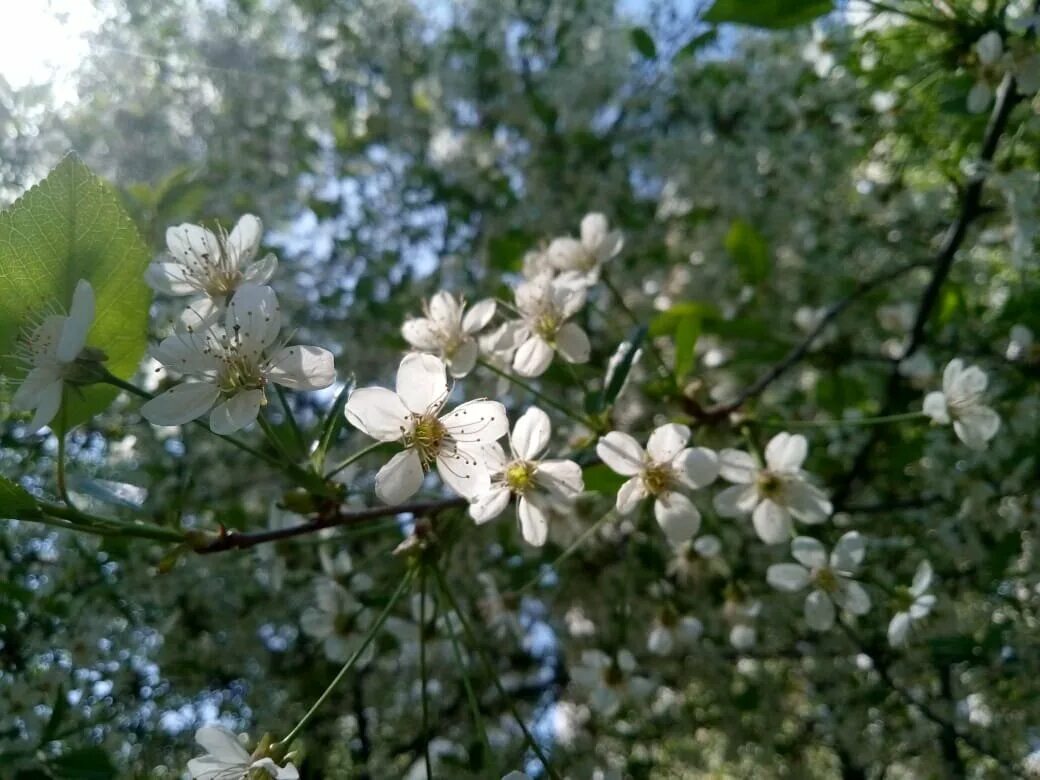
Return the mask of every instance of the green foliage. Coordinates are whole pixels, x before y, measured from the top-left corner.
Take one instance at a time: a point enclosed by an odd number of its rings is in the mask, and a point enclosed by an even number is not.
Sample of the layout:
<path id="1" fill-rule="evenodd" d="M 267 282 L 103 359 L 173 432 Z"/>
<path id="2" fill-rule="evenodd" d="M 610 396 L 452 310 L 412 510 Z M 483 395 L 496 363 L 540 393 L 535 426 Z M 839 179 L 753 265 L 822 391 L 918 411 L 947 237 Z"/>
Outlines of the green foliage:
<path id="1" fill-rule="evenodd" d="M 123 379 L 133 375 L 146 346 L 150 292 L 142 277 L 151 256 L 112 189 L 93 174 L 78 158 L 70 154 L 40 183 L 0 216 L 0 373 L 18 377 L 24 370 L 13 357 L 20 331 L 32 318 L 57 306 L 69 308 L 76 283 L 83 278 L 93 285 L 96 301 L 96 316 L 87 344 L 102 349 L 108 357 L 107 369 Z M 107 407 L 116 391 L 108 386 L 92 386 L 68 392 L 68 425 L 74 426 Z"/>
<path id="2" fill-rule="evenodd" d="M 737 266 L 744 281 L 750 284 L 758 284 L 768 275 L 771 263 L 768 243 L 753 225 L 741 219 L 737 219 L 731 225 L 724 242 L 726 251 Z"/>
<path id="3" fill-rule="evenodd" d="M 15 518 L 21 516 L 37 514 L 39 510 L 35 501 L 31 495 L 18 485 L 0 476 L 0 518 Z"/>
<path id="4" fill-rule="evenodd" d="M 781 29 L 795 27 L 806 23 L 833 10 L 834 6 L 833 0 L 715 0 L 711 7 L 703 17 L 704 21 L 716 23 L 733 23 L 771 29 Z"/>
<path id="5" fill-rule="evenodd" d="M 107 753 L 100 748 L 90 747 L 70 752 L 48 762 L 47 767 L 52 777 L 56 780 L 110 780 L 117 777 L 117 771 Z"/>
<path id="6" fill-rule="evenodd" d="M 637 27 L 630 30 L 630 39 L 634 48 L 646 59 L 654 59 L 657 55 L 657 49 L 653 38 L 645 28 Z"/>

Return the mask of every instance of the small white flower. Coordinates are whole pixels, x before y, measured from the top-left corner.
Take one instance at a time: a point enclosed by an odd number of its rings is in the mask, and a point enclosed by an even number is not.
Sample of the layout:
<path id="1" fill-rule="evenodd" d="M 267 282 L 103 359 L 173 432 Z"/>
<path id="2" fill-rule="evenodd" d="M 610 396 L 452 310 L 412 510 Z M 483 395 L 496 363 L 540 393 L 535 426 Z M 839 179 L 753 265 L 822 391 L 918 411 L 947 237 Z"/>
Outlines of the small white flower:
<path id="1" fill-rule="evenodd" d="M 248 214 L 241 217 L 230 234 L 220 233 L 219 237 L 211 231 L 198 225 L 184 224 L 169 228 L 165 234 L 170 257 L 150 264 L 145 274 L 146 283 L 158 292 L 176 296 L 194 295 L 206 297 L 219 308 L 244 284 L 264 284 L 271 278 L 277 266 L 277 260 L 273 254 L 268 254 L 258 262 L 253 262 L 261 243 L 262 223 L 257 217 Z"/>
<path id="2" fill-rule="evenodd" d="M 1034 344 L 1034 337 L 1032 332 L 1027 326 L 1020 324 L 1016 324 L 1010 329 L 1009 340 L 1005 353 L 1006 359 L 1010 361 L 1018 361 L 1029 360 L 1032 356 Z"/>
<path id="3" fill-rule="evenodd" d="M 515 301 L 522 318 L 520 322 L 508 323 L 501 336 L 502 341 L 516 346 L 512 367 L 520 376 L 530 377 L 539 376 L 547 370 L 552 361 L 554 352 L 558 352 L 567 362 L 584 363 L 588 361 L 591 347 L 587 334 L 579 325 L 566 321 L 584 306 L 586 298 L 584 289 L 544 277 L 520 283 L 515 290 Z"/>
<path id="4" fill-rule="evenodd" d="M 604 717 L 616 713 L 624 702 L 631 699 L 637 700 L 646 699 L 656 686 L 648 679 L 634 674 L 637 664 L 631 652 L 623 649 L 613 658 L 601 650 L 593 649 L 582 652 L 581 661 L 570 669 L 570 678 L 588 695 L 590 707 Z"/>
<path id="5" fill-rule="evenodd" d="M 196 379 L 176 385 L 145 404 L 141 410 L 144 417 L 155 425 L 182 425 L 210 412 L 209 426 L 217 434 L 231 434 L 255 421 L 261 407 L 267 403 L 265 388 L 272 382 L 296 390 L 315 390 L 327 387 L 335 380 L 333 356 L 329 351 L 313 346 L 284 346 L 274 351 L 281 326 L 281 316 L 276 296 L 270 287 L 248 284 L 239 288 L 227 308 L 223 325 L 218 323 L 219 316 L 214 314 L 165 339 L 151 352 L 166 367 Z"/>
<path id="6" fill-rule="evenodd" d="M 823 523 L 832 511 L 831 504 L 822 492 L 807 481 L 807 476 L 801 468 L 807 454 L 807 443 L 805 437 L 784 432 L 776 435 L 768 443 L 765 451 L 766 467 L 760 467 L 748 453 L 736 450 L 724 450 L 719 453 L 720 476 L 736 484 L 715 495 L 714 505 L 719 514 L 725 517 L 735 517 L 751 513 L 755 529 L 760 539 L 768 544 L 777 544 L 790 538 L 793 529 L 791 516 L 805 523 Z"/>
<path id="7" fill-rule="evenodd" d="M 929 615 L 936 602 L 936 597 L 932 594 L 927 592 L 932 584 L 933 571 L 930 562 L 926 560 L 919 564 L 910 587 L 906 592 L 904 602 L 906 607 L 894 615 L 889 623 L 887 635 L 890 645 L 894 647 L 905 647 L 909 641 L 909 632 L 913 622 L 923 619 Z"/>
<path id="8" fill-rule="evenodd" d="M 69 314 L 50 313 L 28 330 L 18 343 L 15 357 L 29 369 L 12 400 L 12 406 L 19 411 L 36 411 L 29 425 L 30 432 L 35 432 L 52 421 L 61 406 L 65 384 L 78 372 L 76 362 L 83 352 L 95 314 L 95 300 L 92 286 L 85 280 L 80 280 L 75 288 Z"/>
<path id="9" fill-rule="evenodd" d="M 546 514 L 546 503 L 553 500 L 568 501 L 584 489 L 581 467 L 571 460 L 544 460 L 540 459 L 548 445 L 551 432 L 551 423 L 547 413 L 532 406 L 516 422 L 510 440 L 511 458 L 507 458 L 503 450 L 497 445 L 488 448 L 487 453 L 491 482 L 488 489 L 475 497 L 470 506 L 470 515 L 480 525 L 498 516 L 504 510 L 512 494 L 517 496 L 517 513 L 524 540 L 535 546 L 541 546 L 545 543 L 548 531 L 548 518 Z"/>
<path id="10" fill-rule="evenodd" d="M 441 290 L 424 306 L 426 317 L 407 319 L 402 328 L 402 335 L 409 344 L 419 350 L 438 354 L 448 366 L 453 377 L 460 378 L 466 376 L 472 369 L 478 357 L 478 343 L 475 337 L 490 321 L 496 312 L 495 300 L 485 299 L 475 304 L 467 311 L 463 300 Z"/>
<path id="11" fill-rule="evenodd" d="M 276 780 L 298 780 L 299 774 L 292 762 L 280 767 L 270 758 L 253 759 L 239 741 L 235 734 L 222 726 L 204 726 L 196 731 L 195 740 L 206 751 L 206 755 L 189 760 L 187 767 L 193 780 L 243 780 L 257 776 L 261 772 Z"/>
<path id="12" fill-rule="evenodd" d="M 687 448 L 691 430 L 684 425 L 666 424 L 654 430 L 649 437 L 646 450 L 630 435 L 614 430 L 599 440 L 596 450 L 601 460 L 615 472 L 631 478 L 620 487 L 616 501 L 617 512 L 627 514 L 634 510 L 640 501 L 649 496 L 654 497 L 654 515 L 672 544 L 679 544 L 695 536 L 700 527 L 701 517 L 696 507 L 680 490 L 702 488 L 712 483 L 719 474 L 719 463 L 715 452 L 705 448 Z"/>
<path id="13" fill-rule="evenodd" d="M 951 361 L 943 371 L 943 390 L 928 393 L 923 402 L 923 412 L 937 424 L 948 424 L 952 421 L 956 436 L 971 449 L 983 450 L 999 430 L 1001 421 L 996 412 L 982 403 L 982 395 L 987 387 L 988 377 L 982 370 L 975 366 L 966 367 L 960 358 Z"/>
<path id="14" fill-rule="evenodd" d="M 852 578 L 865 556 L 865 540 L 858 532 L 852 531 L 843 535 L 836 544 L 829 558 L 823 545 L 817 540 L 810 537 L 798 536 L 791 543 L 792 556 L 800 563 L 783 563 L 771 565 L 767 571 L 767 582 L 779 591 L 796 592 L 812 585 L 813 589 L 806 598 L 804 610 L 807 623 L 814 630 L 827 631 L 834 623 L 836 606 L 856 615 L 867 614 L 872 603 L 865 589 Z"/>
<path id="15" fill-rule="evenodd" d="M 449 395 L 446 366 L 438 357 L 421 353 L 411 353 L 402 360 L 397 373 L 396 392 L 380 387 L 371 387 L 354 390 L 347 401 L 345 412 L 348 421 L 371 438 L 386 442 L 400 441 L 405 448 L 380 469 L 376 476 L 376 494 L 387 504 L 401 503 L 420 489 L 425 474 L 435 462 L 444 483 L 461 496 L 469 498 L 487 490 L 490 483 L 486 447 L 508 433 L 508 422 L 505 409 L 501 403 L 487 399 L 469 401 L 442 415 L 441 410 Z"/>
<path id="16" fill-rule="evenodd" d="M 569 237 L 556 238 L 550 244 L 547 251 L 548 263 L 559 272 L 572 275 L 586 284 L 592 284 L 598 281 L 602 265 L 614 257 L 621 251 L 624 241 L 620 231 L 611 231 L 606 217 L 599 213 L 590 213 L 583 218 L 580 228 L 580 239 Z"/>
<path id="17" fill-rule="evenodd" d="M 335 663 L 345 663 L 361 646 L 372 621 L 370 612 L 359 602 L 351 592 L 332 579 L 322 578 L 317 581 L 315 605 L 305 609 L 300 619 L 301 627 L 305 634 L 321 642 L 326 658 Z M 374 653 L 374 643 L 370 643 L 358 660 L 359 665 L 368 665 Z"/>
<path id="18" fill-rule="evenodd" d="M 664 656 L 671 654 L 676 648 L 686 648 L 694 644 L 703 635 L 703 624 L 697 618 L 690 616 L 684 616 L 676 620 L 674 614 L 660 616 L 653 625 L 647 639 L 647 651 L 655 655 Z"/>

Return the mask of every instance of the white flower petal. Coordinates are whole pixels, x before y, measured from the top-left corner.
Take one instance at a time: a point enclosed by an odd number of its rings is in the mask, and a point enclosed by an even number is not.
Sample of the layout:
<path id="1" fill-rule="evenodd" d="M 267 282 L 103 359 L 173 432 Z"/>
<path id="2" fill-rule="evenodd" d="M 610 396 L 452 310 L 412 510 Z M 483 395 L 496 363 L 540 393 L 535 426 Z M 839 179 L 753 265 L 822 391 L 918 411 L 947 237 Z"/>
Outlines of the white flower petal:
<path id="1" fill-rule="evenodd" d="M 768 566 L 766 579 L 771 586 L 778 590 L 786 592 L 794 592 L 799 591 L 807 587 L 810 581 L 810 572 L 803 566 L 793 563 L 779 563 Z"/>
<path id="2" fill-rule="evenodd" d="M 800 469 L 807 455 L 807 441 L 803 435 L 782 432 L 774 436 L 767 445 L 764 453 L 766 462 L 770 470 L 780 472 L 794 472 Z"/>
<path id="3" fill-rule="evenodd" d="M 846 533 L 838 540 L 831 554 L 831 567 L 837 570 L 850 573 L 858 569 L 864 558 L 866 550 L 866 539 L 858 531 L 851 531 Z"/>
<path id="4" fill-rule="evenodd" d="M 150 350 L 153 357 L 169 369 L 182 373 L 195 373 L 214 372 L 219 369 L 221 362 L 218 356 L 209 351 L 203 351 L 206 339 L 200 334 L 177 332 L 164 339 Z"/>
<path id="5" fill-rule="evenodd" d="M 264 390 L 255 389 L 240 391 L 230 398 L 214 407 L 210 415 L 210 429 L 215 433 L 222 435 L 227 435 L 235 432 L 255 422 L 264 399 Z"/>
<path id="6" fill-rule="evenodd" d="M 887 634 L 889 644 L 893 647 L 903 647 L 908 644 L 909 632 L 911 621 L 910 615 L 906 612 L 899 612 L 894 615 L 889 624 Z"/>
<path id="7" fill-rule="evenodd" d="M 263 229 L 261 220 L 253 215 L 247 214 L 240 217 L 227 239 L 226 246 L 228 258 L 232 266 L 237 269 L 254 258 L 259 248 Z"/>
<path id="8" fill-rule="evenodd" d="M 440 417 L 440 421 L 454 440 L 459 443 L 465 445 L 496 442 L 508 433 L 508 418 L 504 405 L 499 402 L 486 399 L 476 399 L 460 405 L 448 413 Z"/>
<path id="9" fill-rule="evenodd" d="M 634 510 L 640 501 L 647 497 L 648 493 L 641 477 L 632 477 L 621 486 L 616 497 L 616 510 L 622 515 L 627 514 Z"/>
<path id="10" fill-rule="evenodd" d="M 831 515 L 832 505 L 825 495 L 816 487 L 799 479 L 791 479 L 786 482 L 784 492 L 784 503 L 794 517 L 803 522 L 813 524 L 824 522 Z"/>
<path id="11" fill-rule="evenodd" d="M 232 764 L 241 762 L 248 765 L 250 759 L 249 754 L 239 741 L 236 735 L 227 728 L 217 725 L 199 727 L 195 734 L 195 740 L 208 754 L 219 761 Z"/>
<path id="12" fill-rule="evenodd" d="M 537 484 L 559 497 L 570 498 L 584 490 L 583 476 L 581 468 L 576 462 L 568 460 L 546 460 L 540 462 L 537 466 L 535 479 Z"/>
<path id="13" fill-rule="evenodd" d="M 973 406 L 960 412 L 954 422 L 954 430 L 958 438 L 967 446 L 976 450 L 986 449 L 988 441 L 994 437 L 999 430 L 1001 422 L 999 415 L 989 407 L 983 406 Z"/>
<path id="14" fill-rule="evenodd" d="M 416 414 L 422 414 L 438 409 L 446 398 L 449 392 L 446 368 L 443 362 L 436 356 L 420 353 L 412 353 L 405 356 L 400 363 L 396 380 L 396 391 L 401 400 L 410 411 Z"/>
<path id="15" fill-rule="evenodd" d="M 784 542 L 790 539 L 792 530 L 791 517 L 787 509 L 767 498 L 757 505 L 752 514 L 753 524 L 760 539 L 767 544 L 776 544 Z"/>
<path id="16" fill-rule="evenodd" d="M 758 494 L 753 485 L 735 484 L 721 491 L 714 496 L 713 504 L 716 511 L 722 517 L 737 517 L 751 513 L 758 504 Z"/>
<path id="17" fill-rule="evenodd" d="M 226 317 L 226 327 L 229 339 L 237 348 L 240 353 L 258 359 L 261 354 L 277 340 L 281 325 L 280 307 L 274 290 L 266 285 L 244 284 L 237 289 L 229 304 Z"/>
<path id="18" fill-rule="evenodd" d="M 928 560 L 922 560 L 916 570 L 910 589 L 910 593 L 916 597 L 922 596 L 929 588 L 931 584 L 933 576 L 933 568 Z"/>
<path id="19" fill-rule="evenodd" d="M 417 349 L 427 351 L 437 351 L 441 345 L 441 338 L 432 321 L 426 318 L 412 318 L 405 321 L 401 330 L 403 338 L 412 346 Z"/>
<path id="20" fill-rule="evenodd" d="M 67 363 L 74 361 L 84 347 L 94 319 L 95 311 L 95 298 L 92 286 L 85 280 L 79 280 L 75 288 L 69 314 L 65 320 L 57 347 L 56 356 L 59 361 Z"/>
<path id="21" fill-rule="evenodd" d="M 411 414 L 397 394 L 385 388 L 377 387 L 358 388 L 350 394 L 345 409 L 345 417 L 352 425 L 371 437 L 380 441 L 393 441 L 401 439 L 404 434 L 412 428 Z"/>
<path id="22" fill-rule="evenodd" d="M 145 271 L 145 280 L 147 285 L 157 292 L 174 296 L 182 296 L 198 292 L 201 286 L 190 273 L 187 267 L 178 262 L 152 262 Z"/>
<path id="23" fill-rule="evenodd" d="M 923 594 L 915 599 L 909 609 L 910 615 L 913 619 L 918 620 L 922 619 L 930 613 L 936 602 L 936 597 L 932 594 Z"/>
<path id="24" fill-rule="evenodd" d="M 748 484 L 754 482 L 759 468 L 750 454 L 739 450 L 729 449 L 724 449 L 718 453 L 719 475 L 730 482 L 741 484 Z"/>
<path id="25" fill-rule="evenodd" d="M 469 499 L 489 489 L 490 481 L 486 465 L 478 450 L 457 446 L 453 452 L 442 451 L 437 458 L 437 466 L 438 472 L 445 484 L 460 496 Z"/>
<path id="26" fill-rule="evenodd" d="M 811 569 L 819 569 L 825 567 L 828 561 L 827 553 L 822 543 L 814 538 L 803 536 L 798 536 L 791 543 L 791 554 L 798 562 Z"/>
<path id="27" fill-rule="evenodd" d="M 50 424 L 60 409 L 63 398 L 63 382 L 56 381 L 44 386 L 34 401 L 36 411 L 28 427 L 30 432 L 34 433 L 43 427 Z"/>
<path id="28" fill-rule="evenodd" d="M 330 351 L 314 346 L 294 346 L 283 348 L 270 360 L 269 379 L 277 384 L 297 390 L 315 390 L 327 388 L 335 381 L 336 375 L 333 356 Z"/>
<path id="29" fill-rule="evenodd" d="M 626 476 L 632 476 L 638 474 L 642 469 L 646 458 L 646 454 L 641 445 L 629 434 L 618 431 L 611 431 L 599 439 L 596 448 L 597 455 L 607 466 L 617 473 Z"/>
<path id="30" fill-rule="evenodd" d="M 531 496 L 522 496 L 518 502 L 518 514 L 522 536 L 530 545 L 538 547 L 543 546 L 547 538 L 548 520 L 543 510 Z"/>
<path id="31" fill-rule="evenodd" d="M 517 457 L 526 460 L 534 460 L 538 458 L 548 445 L 551 434 L 551 422 L 549 416 L 542 410 L 536 407 L 530 407 L 516 422 L 513 429 L 511 439 L 512 450 Z"/>
<path id="32" fill-rule="evenodd" d="M 267 283 L 273 276 L 277 268 L 278 262 L 277 258 L 273 253 L 269 253 L 260 260 L 254 263 L 250 263 L 246 268 L 242 270 L 242 282 L 263 285 Z"/>
<path id="33" fill-rule="evenodd" d="M 452 355 L 448 363 L 451 375 L 455 378 L 462 378 L 469 374 L 475 366 L 479 351 L 476 340 L 468 339 L 457 347 Z"/>
<path id="34" fill-rule="evenodd" d="M 942 424 L 947 424 L 951 421 L 947 409 L 946 398 L 943 392 L 938 391 L 934 391 L 927 394 L 924 399 L 922 409 L 924 414 L 931 418 L 935 423 Z"/>
<path id="35" fill-rule="evenodd" d="M 178 384 L 147 402 L 141 407 L 141 414 L 152 424 L 169 426 L 182 425 L 198 418 L 209 412 L 220 396 L 220 392 L 216 385 L 208 382 L 191 382 Z"/>
<path id="36" fill-rule="evenodd" d="M 835 608 L 829 597 L 822 590 L 814 590 L 807 596 L 804 607 L 805 619 L 810 628 L 820 631 L 826 631 L 833 626 L 835 618 Z"/>
<path id="37" fill-rule="evenodd" d="M 591 350 L 589 338 L 583 329 L 575 323 L 565 323 L 557 332 L 555 337 L 556 349 L 567 362 L 579 364 L 588 362 Z"/>
<path id="38" fill-rule="evenodd" d="M 691 488 L 698 489 L 708 486 L 717 478 L 719 471 L 719 463 L 717 454 L 712 450 L 701 447 L 682 450 L 672 461 L 672 466 L 680 481 Z"/>
<path id="39" fill-rule="evenodd" d="M 409 448 L 397 454 L 378 471 L 375 480 L 375 490 L 378 497 L 385 503 L 391 505 L 398 504 L 408 499 L 418 491 L 422 484 L 424 475 L 420 458 L 414 449 Z"/>
<path id="40" fill-rule="evenodd" d="M 654 503 L 655 518 L 672 545 L 676 546 L 693 538 L 699 529 L 701 522 L 701 516 L 698 510 L 685 495 L 675 492 L 668 492 L 660 494 Z"/>
<path id="41" fill-rule="evenodd" d="M 437 327 L 445 331 L 454 332 L 460 329 L 462 308 L 458 299 L 453 295 L 445 291 L 438 291 L 430 300 L 428 306 L 429 315 Z"/>
<path id="42" fill-rule="evenodd" d="M 58 394 L 60 399 L 62 380 L 62 370 L 60 366 L 54 363 L 48 362 L 31 369 L 21 382 L 11 401 L 12 405 L 16 410 L 25 411 L 36 408 L 39 404 L 39 394 L 46 392 L 51 385 L 58 383 Z"/>
<path id="43" fill-rule="evenodd" d="M 496 311 L 496 302 L 492 299 L 485 299 L 476 303 L 468 309 L 462 320 L 462 329 L 466 334 L 474 335 L 485 327 L 491 320 L 494 316 Z"/>
<path id="44" fill-rule="evenodd" d="M 669 423 L 656 428 L 650 435 L 647 443 L 646 450 L 650 457 L 654 462 L 662 464 L 669 463 L 685 448 L 690 436 L 690 430 L 687 426 L 673 423 Z"/>
<path id="45" fill-rule="evenodd" d="M 167 248 L 174 258 L 189 268 L 201 266 L 208 268 L 215 266 L 220 258 L 220 245 L 218 239 L 211 231 L 200 226 L 185 223 L 167 229 L 166 234 Z"/>
<path id="46" fill-rule="evenodd" d="M 835 601 L 843 608 L 855 615 L 862 615 L 868 613 L 871 607 L 871 601 L 869 595 L 859 582 L 848 580 L 843 583 L 843 587 L 835 594 Z"/>
<path id="47" fill-rule="evenodd" d="M 551 346 L 539 336 L 531 334 L 519 347 L 513 359 L 513 368 L 520 376 L 529 377 L 539 376 L 547 370 L 552 361 L 554 352 Z"/>
<path id="48" fill-rule="evenodd" d="M 511 492 L 501 483 L 495 483 L 486 491 L 476 496 L 470 504 L 468 513 L 477 524 L 482 524 L 496 518 L 504 511 L 510 500 Z"/>

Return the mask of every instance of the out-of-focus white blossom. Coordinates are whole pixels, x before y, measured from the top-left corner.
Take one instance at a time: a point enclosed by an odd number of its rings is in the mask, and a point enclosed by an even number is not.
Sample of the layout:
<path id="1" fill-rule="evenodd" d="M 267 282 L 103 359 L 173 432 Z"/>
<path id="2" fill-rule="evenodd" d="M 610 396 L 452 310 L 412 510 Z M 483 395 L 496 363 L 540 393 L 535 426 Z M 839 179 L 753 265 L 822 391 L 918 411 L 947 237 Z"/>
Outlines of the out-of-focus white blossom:
<path id="1" fill-rule="evenodd" d="M 512 363 L 515 371 L 523 377 L 540 376 L 549 368 L 555 352 L 571 363 L 584 363 L 588 361 L 591 347 L 587 334 L 578 324 L 567 321 L 585 305 L 586 294 L 583 288 L 569 285 L 557 279 L 540 277 L 519 284 L 515 291 L 515 301 L 522 320 L 510 323 L 497 334 L 500 350 L 515 350 Z"/>
<path id="2" fill-rule="evenodd" d="M 931 585 L 933 572 L 930 562 L 926 560 L 919 564 L 910 587 L 906 591 L 904 600 L 905 607 L 893 616 L 888 627 L 887 634 L 890 645 L 894 647 L 905 647 L 909 642 L 909 635 L 911 626 L 914 621 L 922 620 L 929 615 L 936 601 L 936 597 L 928 591 Z"/>
<path id="3" fill-rule="evenodd" d="M 204 726 L 196 731 L 195 740 L 207 752 L 204 756 L 192 759 L 188 763 L 188 770 L 193 780 L 244 780 L 264 776 L 280 780 L 298 780 L 300 774 L 291 762 L 280 767 L 272 758 L 266 757 L 254 759 L 246 750 L 233 732 L 221 726 Z"/>
<path id="4" fill-rule="evenodd" d="M 438 354 L 448 366 L 453 377 L 460 378 L 466 376 L 475 365 L 479 350 L 476 336 L 493 318 L 496 308 L 495 300 L 488 299 L 482 300 L 467 309 L 463 300 L 441 290 L 425 304 L 425 317 L 408 319 L 402 326 L 402 335 L 414 349 Z"/>
<path id="5" fill-rule="evenodd" d="M 583 283 L 590 284 L 598 281 L 603 264 L 615 257 L 622 249 L 624 241 L 620 231 L 611 231 L 606 217 L 599 213 L 590 213 L 583 218 L 580 228 L 580 238 L 564 237 L 554 239 L 548 247 L 547 254 L 549 263 L 555 270 L 572 276 Z"/>
<path id="6" fill-rule="evenodd" d="M 928 393 L 924 399 L 923 412 L 936 423 L 943 425 L 952 423 L 956 434 L 961 441 L 972 449 L 983 450 L 1000 429 L 1001 419 L 995 411 L 983 403 L 983 395 L 988 383 L 988 376 L 977 366 L 965 366 L 963 361 L 957 357 L 947 365 L 943 373 L 943 390 Z"/>

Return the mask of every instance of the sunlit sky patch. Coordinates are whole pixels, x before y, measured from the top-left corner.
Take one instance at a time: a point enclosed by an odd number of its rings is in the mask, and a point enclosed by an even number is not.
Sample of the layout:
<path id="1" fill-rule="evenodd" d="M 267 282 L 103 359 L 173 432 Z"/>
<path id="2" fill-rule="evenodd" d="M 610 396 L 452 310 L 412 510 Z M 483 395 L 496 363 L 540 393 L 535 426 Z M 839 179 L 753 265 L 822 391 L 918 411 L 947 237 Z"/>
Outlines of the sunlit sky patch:
<path id="1" fill-rule="evenodd" d="M 14 89 L 33 84 L 53 83 L 56 97 L 60 103 L 75 99 L 71 77 L 78 63 L 86 56 L 88 48 L 86 35 L 97 28 L 101 19 L 91 0 L 0 0 L 0 74 Z"/>

